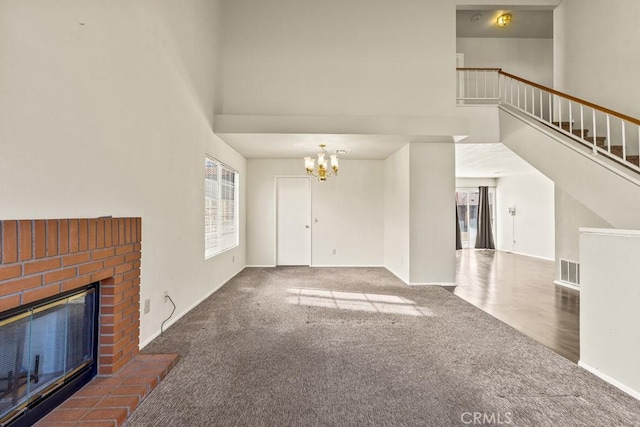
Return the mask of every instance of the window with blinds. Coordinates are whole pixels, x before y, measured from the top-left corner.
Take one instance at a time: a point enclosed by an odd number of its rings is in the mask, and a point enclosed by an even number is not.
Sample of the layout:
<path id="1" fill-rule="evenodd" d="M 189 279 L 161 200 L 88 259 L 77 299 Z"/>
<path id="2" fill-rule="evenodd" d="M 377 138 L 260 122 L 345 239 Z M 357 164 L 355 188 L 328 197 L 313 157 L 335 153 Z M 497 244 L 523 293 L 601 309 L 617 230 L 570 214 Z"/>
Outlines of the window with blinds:
<path id="1" fill-rule="evenodd" d="M 221 252 L 234 247 L 238 245 L 238 172 L 213 158 L 206 156 L 205 161 L 205 258 L 211 257 Z"/>

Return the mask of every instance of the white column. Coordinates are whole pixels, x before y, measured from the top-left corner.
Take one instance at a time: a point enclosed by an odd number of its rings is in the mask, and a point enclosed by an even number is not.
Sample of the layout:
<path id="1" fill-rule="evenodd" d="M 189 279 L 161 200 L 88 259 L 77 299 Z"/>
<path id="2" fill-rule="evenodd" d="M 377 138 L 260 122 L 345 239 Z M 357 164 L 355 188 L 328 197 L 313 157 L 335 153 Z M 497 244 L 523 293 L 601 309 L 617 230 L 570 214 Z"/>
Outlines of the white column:
<path id="1" fill-rule="evenodd" d="M 455 153 L 454 142 L 442 140 L 444 142 L 428 143 L 410 143 L 410 218 L 409 222 L 410 226 L 409 236 L 410 240 L 410 284 L 441 284 L 450 285 L 455 282 Z"/>

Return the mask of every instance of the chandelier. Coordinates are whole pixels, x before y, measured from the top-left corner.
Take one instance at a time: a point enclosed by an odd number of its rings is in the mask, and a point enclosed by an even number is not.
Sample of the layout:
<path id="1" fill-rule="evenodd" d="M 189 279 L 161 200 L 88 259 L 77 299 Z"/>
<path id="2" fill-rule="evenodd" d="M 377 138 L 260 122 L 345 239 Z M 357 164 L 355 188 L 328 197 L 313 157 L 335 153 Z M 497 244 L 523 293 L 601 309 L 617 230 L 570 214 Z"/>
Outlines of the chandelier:
<path id="1" fill-rule="evenodd" d="M 333 154 L 329 155 L 331 164 L 331 169 L 328 168 L 326 156 L 327 156 L 326 145 L 322 144 L 320 145 L 320 151 L 317 155 L 318 164 L 316 170 L 315 165 L 315 159 L 308 157 L 304 157 L 306 170 L 307 174 L 318 178 L 320 182 L 326 181 L 329 176 L 336 175 L 337 177 L 339 168 L 337 154 Z"/>

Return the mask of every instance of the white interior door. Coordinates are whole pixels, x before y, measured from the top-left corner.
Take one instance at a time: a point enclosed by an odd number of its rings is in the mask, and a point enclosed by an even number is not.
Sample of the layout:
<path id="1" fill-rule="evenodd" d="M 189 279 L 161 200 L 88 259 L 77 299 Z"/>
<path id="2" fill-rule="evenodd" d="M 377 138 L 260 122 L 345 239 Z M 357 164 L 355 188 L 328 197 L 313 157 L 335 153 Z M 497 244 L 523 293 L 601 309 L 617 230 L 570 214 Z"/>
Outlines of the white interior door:
<path id="1" fill-rule="evenodd" d="M 276 182 L 276 213 L 277 240 L 276 265 L 304 265 L 309 266 L 311 262 L 311 211 L 310 180 L 305 177 L 277 177 Z"/>

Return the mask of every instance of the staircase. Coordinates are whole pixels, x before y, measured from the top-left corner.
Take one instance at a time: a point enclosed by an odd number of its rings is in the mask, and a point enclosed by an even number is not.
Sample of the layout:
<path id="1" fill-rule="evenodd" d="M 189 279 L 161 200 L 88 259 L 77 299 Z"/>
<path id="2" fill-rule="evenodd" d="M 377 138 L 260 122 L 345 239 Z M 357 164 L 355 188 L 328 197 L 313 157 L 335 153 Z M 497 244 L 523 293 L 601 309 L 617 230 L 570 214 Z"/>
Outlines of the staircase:
<path id="1" fill-rule="evenodd" d="M 552 124 L 588 142 L 591 147 L 594 143 L 595 138 L 595 145 L 599 148 L 614 155 L 622 160 L 625 160 L 623 145 L 607 145 L 607 138 L 604 136 L 589 136 L 589 129 L 575 129 L 572 122 L 565 121 L 561 122 L 553 121 Z M 626 161 L 640 167 L 640 155 L 626 155 Z"/>
<path id="2" fill-rule="evenodd" d="M 474 104 L 495 105 L 511 108 L 537 121 L 544 127 L 551 128 L 583 147 L 588 147 L 594 157 L 602 156 L 628 171 L 633 171 L 640 175 L 640 120 L 558 91 L 505 72 L 497 68 L 457 68 L 457 105 Z"/>

